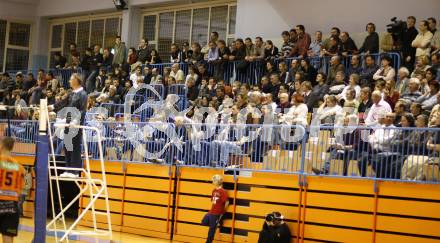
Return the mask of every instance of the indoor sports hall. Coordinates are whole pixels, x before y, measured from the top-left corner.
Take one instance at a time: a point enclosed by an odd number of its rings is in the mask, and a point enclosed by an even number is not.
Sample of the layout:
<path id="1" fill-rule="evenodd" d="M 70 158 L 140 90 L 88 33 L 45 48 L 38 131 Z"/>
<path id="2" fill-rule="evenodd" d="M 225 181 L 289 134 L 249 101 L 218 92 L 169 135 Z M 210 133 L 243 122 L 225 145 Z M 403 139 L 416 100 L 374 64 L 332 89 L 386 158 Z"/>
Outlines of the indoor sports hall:
<path id="1" fill-rule="evenodd" d="M 440 242 L 440 4 L 437 0 L 334 0 L 0 0 L 0 242 L 77 242 L 158 243 L 162 242 L 313 243 L 326 242 L 429 243 Z"/>

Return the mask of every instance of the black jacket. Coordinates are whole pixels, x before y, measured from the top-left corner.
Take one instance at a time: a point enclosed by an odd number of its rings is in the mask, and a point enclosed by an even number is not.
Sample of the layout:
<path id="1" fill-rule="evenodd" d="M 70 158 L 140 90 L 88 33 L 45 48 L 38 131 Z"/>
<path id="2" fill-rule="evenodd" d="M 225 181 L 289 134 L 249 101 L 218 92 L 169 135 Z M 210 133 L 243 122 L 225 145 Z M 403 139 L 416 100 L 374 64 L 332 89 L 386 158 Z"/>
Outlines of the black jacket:
<path id="1" fill-rule="evenodd" d="M 265 60 L 268 61 L 275 59 L 279 57 L 279 49 L 275 46 L 274 45 L 272 49 L 265 49 Z"/>
<path id="2" fill-rule="evenodd" d="M 60 68 L 64 68 L 67 61 L 67 60 L 64 56 L 60 56 L 60 58 L 57 62 L 55 59 L 54 64 L 55 68 L 56 66 L 60 66 Z"/>
<path id="3" fill-rule="evenodd" d="M 113 56 L 114 58 L 113 54 L 110 53 L 108 57 L 107 58 L 103 58 L 103 61 L 102 66 L 107 67 L 108 67 L 112 66 L 113 60 Z"/>
<path id="4" fill-rule="evenodd" d="M 291 234 L 287 224 L 284 223 L 279 226 L 269 226 L 268 227 L 266 223 L 264 223 L 262 231 L 260 233 L 258 243 L 290 243 L 291 239 Z"/>
<path id="5" fill-rule="evenodd" d="M 320 85 L 318 84 L 314 86 L 311 93 L 305 98 L 304 103 L 307 105 L 309 112 L 313 112 L 313 108 L 317 107 L 318 102 L 321 100 L 323 100 L 324 95 L 326 95 L 327 94 L 329 90 L 329 86 L 326 84 Z"/>
<path id="6" fill-rule="evenodd" d="M 370 54 L 379 53 L 379 37 L 377 33 L 375 32 L 373 32 L 366 37 L 362 46 L 359 50 L 360 54 L 361 53 L 369 51 Z"/>
<path id="7" fill-rule="evenodd" d="M 99 53 L 97 54 L 92 56 L 91 59 L 90 66 L 90 70 L 96 70 L 96 72 L 99 68 L 101 64 L 102 66 L 103 61 L 103 57 L 101 53 Z"/>
<path id="8" fill-rule="evenodd" d="M 198 98 L 199 90 L 197 87 L 198 86 L 193 86 L 189 88 L 188 87 L 187 98 L 187 99 L 191 101 L 195 101 Z"/>
<path id="9" fill-rule="evenodd" d="M 88 71 L 90 71 L 90 68 L 92 64 L 91 65 L 92 61 L 92 56 L 86 55 L 85 54 L 81 61 L 80 66 L 83 70 Z"/>
<path id="10" fill-rule="evenodd" d="M 232 54 L 235 58 L 234 60 L 244 60 L 246 55 L 246 49 L 244 45 L 242 47 L 233 51 Z"/>
<path id="11" fill-rule="evenodd" d="M 404 30 L 402 36 L 402 52 L 404 57 L 409 56 L 410 56 L 414 57 L 416 52 L 416 48 L 412 47 L 412 42 L 416 37 L 418 34 L 418 32 L 416 28 L 412 27 Z"/>
<path id="12" fill-rule="evenodd" d="M 221 58 L 223 60 L 223 56 L 225 55 L 229 55 L 227 56 L 231 55 L 231 53 L 229 49 L 230 48 L 225 47 L 223 50 L 219 49 L 219 58 Z M 228 61 L 226 60 L 224 60 L 224 61 Z"/>
<path id="13" fill-rule="evenodd" d="M 86 92 L 84 89 L 79 92 L 75 93 L 76 92 L 71 92 L 68 99 L 67 107 L 71 107 L 75 108 L 81 113 L 80 124 L 83 125 L 84 123 L 85 115 L 87 108 L 87 99 L 88 97 Z M 70 123 L 71 122 L 71 118 L 68 113 L 68 115 L 66 119 L 66 123 Z M 65 107 L 57 107 L 57 104 L 55 107 L 56 111 L 58 111 Z"/>
<path id="14" fill-rule="evenodd" d="M 352 53 L 358 50 L 358 49 L 355 43 L 351 37 L 348 37 L 347 41 L 343 43 L 341 40 L 340 45 L 340 51 L 343 52 L 347 52 L 349 54 L 354 54 Z"/>
<path id="15" fill-rule="evenodd" d="M 147 62 L 146 61 L 151 59 L 151 47 L 150 49 L 148 45 L 146 48 L 142 49 L 138 49 L 137 52 L 137 60 L 143 63 Z"/>

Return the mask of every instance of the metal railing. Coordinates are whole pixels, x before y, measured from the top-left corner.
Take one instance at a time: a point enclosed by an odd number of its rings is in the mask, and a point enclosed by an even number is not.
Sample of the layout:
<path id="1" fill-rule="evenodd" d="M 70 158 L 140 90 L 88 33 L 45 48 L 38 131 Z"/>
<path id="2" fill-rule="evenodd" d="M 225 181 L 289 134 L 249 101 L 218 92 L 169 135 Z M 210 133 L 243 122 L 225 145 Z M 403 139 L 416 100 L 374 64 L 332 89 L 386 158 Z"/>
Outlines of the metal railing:
<path id="1" fill-rule="evenodd" d="M 243 83 L 258 84 L 265 72 L 265 62 L 263 61 L 246 62 L 242 61 L 224 61 L 226 62 L 216 63 L 209 62 L 205 63 L 208 71 L 209 76 L 210 76 L 222 79 L 227 83 L 231 83 L 237 80 Z M 328 73 L 331 57 L 327 56 L 319 57 L 321 56 L 309 57 L 311 65 L 317 70 L 323 71 L 324 73 Z M 391 57 L 393 62 L 393 66 L 395 70 L 399 69 L 401 64 L 400 55 L 399 53 L 388 52 L 386 53 L 381 53 L 369 54 L 374 58 L 376 65 L 380 66 L 380 60 L 383 55 L 387 55 Z M 273 60 L 274 65 L 277 67 L 279 63 L 284 62 L 290 70 L 291 61 L 295 59 L 300 60 L 300 58 L 292 57 L 293 58 L 277 59 Z M 171 67 L 174 63 L 164 63 L 162 64 L 152 64 L 148 66 L 152 68 L 157 68 L 160 74 L 163 75 L 163 71 L 165 67 Z M 351 57 L 354 55 L 349 55 L 341 59 L 347 71 L 351 66 Z M 180 68 L 187 76 L 190 63 L 179 63 Z M 359 54 L 361 66 L 363 66 L 365 62 L 364 61 L 366 54 Z"/>
<path id="2" fill-rule="evenodd" d="M 90 120 L 85 125 L 98 128 L 103 138 L 104 156 L 108 161 L 144 162 L 193 167 L 218 167 L 230 170 L 271 172 L 344 177 L 437 183 L 440 179 L 439 167 L 440 157 L 440 128 L 361 127 L 323 126 L 306 128 L 299 126 L 275 125 L 207 124 L 187 124 L 132 122 L 106 122 Z M 20 154 L 34 155 L 34 150 L 27 150 L 34 145 L 37 132 L 37 123 L 33 121 L 20 121 L 12 120 L 11 125 L 12 135 L 17 141 L 17 148 L 13 150 Z M 97 156 L 97 143 L 89 138 L 88 150 L 91 156 Z M 1 120 L 2 136 L 6 134 L 6 122 Z M 86 136 L 93 138 L 96 134 L 87 133 Z M 62 153 L 62 148 L 56 150 Z M 59 143 L 55 147 L 63 145 Z"/>
<path id="3" fill-rule="evenodd" d="M 44 69 L 46 74 L 49 72 L 52 72 L 54 76 L 59 82 L 61 86 L 65 88 L 69 88 L 69 80 L 70 78 L 73 73 L 78 73 L 82 75 L 84 79 L 85 73 L 81 68 L 77 68 L 79 69 Z M 31 69 L 29 70 L 10 70 L 6 71 L 10 74 L 11 77 L 16 75 L 19 71 L 20 72 L 24 75 L 30 74 L 31 72 L 36 79 L 38 74 L 39 69 Z"/>

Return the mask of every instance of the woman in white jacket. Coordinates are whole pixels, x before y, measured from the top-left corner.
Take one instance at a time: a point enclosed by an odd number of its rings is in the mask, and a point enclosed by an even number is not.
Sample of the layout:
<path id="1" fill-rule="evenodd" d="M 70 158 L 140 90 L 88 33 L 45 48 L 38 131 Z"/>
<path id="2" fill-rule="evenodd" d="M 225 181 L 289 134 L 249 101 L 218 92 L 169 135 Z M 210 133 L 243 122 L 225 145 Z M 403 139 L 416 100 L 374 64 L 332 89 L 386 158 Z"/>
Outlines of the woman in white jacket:
<path id="1" fill-rule="evenodd" d="M 297 93 L 293 95 L 292 96 L 291 102 L 292 106 L 293 107 L 289 108 L 288 112 L 281 116 L 280 119 L 280 123 L 284 123 L 290 125 L 301 125 L 305 127 L 307 126 L 307 120 L 308 108 L 306 104 L 304 104 L 304 99 L 303 95 Z"/>
<path id="2" fill-rule="evenodd" d="M 316 113 L 317 116 L 321 123 L 326 124 L 332 124 L 335 122 L 335 118 L 337 114 L 342 114 L 342 107 L 337 104 L 337 100 L 335 96 L 334 95 L 330 95 L 326 97 L 325 96 L 325 101 L 318 109 Z"/>
<path id="3" fill-rule="evenodd" d="M 373 76 L 373 79 L 377 81 L 378 80 L 385 80 L 383 81 L 393 80 L 395 77 L 396 73 L 394 69 L 391 65 L 392 65 L 392 58 L 386 55 L 381 58 L 381 68 L 379 68 Z"/>

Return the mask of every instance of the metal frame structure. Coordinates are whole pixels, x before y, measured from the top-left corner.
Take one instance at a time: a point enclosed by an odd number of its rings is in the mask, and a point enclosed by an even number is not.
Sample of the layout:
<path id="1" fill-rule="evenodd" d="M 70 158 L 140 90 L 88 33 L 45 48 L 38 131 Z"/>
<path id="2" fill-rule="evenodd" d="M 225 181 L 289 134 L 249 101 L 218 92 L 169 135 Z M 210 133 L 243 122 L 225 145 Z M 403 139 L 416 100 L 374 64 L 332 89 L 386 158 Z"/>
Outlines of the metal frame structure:
<path id="1" fill-rule="evenodd" d="M 103 30 L 102 43 L 99 43 L 104 49 L 106 19 L 117 18 L 119 19 L 118 28 L 118 34 L 120 34 L 122 29 L 121 30 L 122 17 L 121 13 L 115 12 L 115 13 L 88 15 L 76 17 L 72 17 L 56 19 L 49 20 L 49 48 L 48 64 L 47 66 L 49 69 L 50 65 L 51 57 L 50 53 L 57 51 L 61 52 L 65 56 L 64 49 L 65 42 L 64 37 L 65 29 L 65 25 L 69 23 L 75 23 L 76 25 L 75 43 L 79 42 L 78 41 L 78 27 L 80 22 L 89 21 L 89 46 L 96 44 L 97 43 L 91 43 L 91 38 L 92 34 L 91 30 L 92 26 L 92 21 L 97 20 L 104 20 L 103 26 L 104 24 Z M 62 25 L 61 38 L 61 47 L 53 47 L 52 44 L 53 28 L 58 25 Z"/>
<path id="2" fill-rule="evenodd" d="M 208 21 L 207 42 L 211 31 L 211 10 L 213 7 L 226 6 L 228 7 L 228 11 L 226 23 L 226 36 L 220 36 L 220 39 L 224 38 L 227 40 L 235 37 L 235 30 L 231 33 L 230 24 L 230 12 L 233 11 L 231 7 L 236 7 L 237 5 L 236 1 L 221 1 L 212 1 L 179 5 L 168 6 L 164 7 L 152 7 L 143 9 L 141 22 L 139 30 L 143 38 L 145 36 L 144 29 L 144 18 L 147 16 L 156 16 L 155 31 L 155 39 L 149 40 L 149 44 L 157 46 L 156 47 L 158 50 L 159 42 L 159 34 L 160 24 L 159 17 L 161 13 L 167 13 L 172 12 L 174 16 L 173 19 L 173 31 L 172 42 L 176 41 L 175 40 L 176 34 L 176 20 L 177 12 L 185 10 L 191 10 L 191 15 L 189 37 L 188 42 L 192 43 L 193 22 L 194 10 L 201 8 L 208 8 Z"/>
<path id="3" fill-rule="evenodd" d="M 63 124 L 56 125 L 56 127 L 63 128 L 67 127 L 80 129 L 83 134 L 83 146 L 85 154 L 85 168 L 77 168 L 61 167 L 57 166 L 53 144 L 53 135 L 50 127 L 51 123 L 48 119 L 48 111 L 46 102 L 42 102 L 40 107 L 42 116 L 40 118 L 40 127 L 47 124 L 50 147 L 50 154 L 51 159 L 48 160 L 49 184 L 52 207 L 53 218 L 46 226 L 46 231 L 55 231 L 55 238 L 56 242 L 69 242 L 69 235 L 76 235 L 103 236 L 111 239 L 112 232 L 108 194 L 102 144 L 102 139 L 97 128 L 83 126 Z M 85 130 L 91 130 L 97 133 L 99 155 L 100 167 L 102 179 L 92 178 L 90 164 L 90 160 L 88 154 L 87 137 L 84 133 Z M 66 220 L 64 213 L 78 200 L 84 195 L 87 191 L 91 199 L 88 204 L 73 223 L 68 226 Z M 75 183 L 80 190 L 79 194 L 69 203 L 63 207 L 61 199 L 60 181 L 70 181 Z M 93 222 L 93 231 L 88 230 L 79 231 L 75 229 L 89 210 L 91 210 Z M 96 215 L 106 215 L 108 229 L 98 229 Z M 82 176 L 77 178 L 59 177 L 58 170 L 73 172 L 81 172 Z M 99 198 L 104 198 L 106 208 L 105 212 L 99 212 L 95 210 L 95 204 Z M 57 193 L 59 203 L 61 210 L 57 215 L 55 211 L 54 200 L 55 200 L 54 193 Z M 56 226 L 59 220 L 62 224 L 62 231 Z M 55 183 L 55 189 L 52 184 L 53 180 Z"/>

